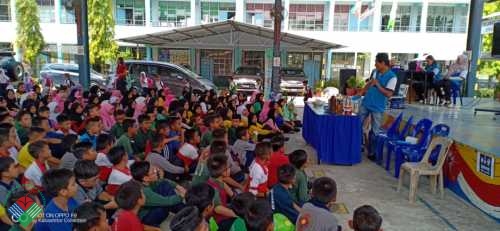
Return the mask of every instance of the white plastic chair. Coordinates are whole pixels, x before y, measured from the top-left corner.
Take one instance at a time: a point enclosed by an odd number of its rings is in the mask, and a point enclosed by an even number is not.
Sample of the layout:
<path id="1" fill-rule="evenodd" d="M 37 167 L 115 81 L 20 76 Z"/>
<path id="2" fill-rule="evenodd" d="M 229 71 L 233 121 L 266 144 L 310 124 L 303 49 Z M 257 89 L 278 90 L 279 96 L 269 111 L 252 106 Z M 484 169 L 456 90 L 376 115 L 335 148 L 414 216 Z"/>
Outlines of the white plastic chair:
<path id="1" fill-rule="evenodd" d="M 410 203 L 415 203 L 416 199 L 416 195 L 418 186 L 419 177 L 423 175 L 429 176 L 430 180 L 430 185 L 431 191 L 434 195 L 436 192 L 436 183 L 439 182 L 439 187 L 441 199 L 444 195 L 444 190 L 443 173 L 442 168 L 446 159 L 449 149 L 453 141 L 449 138 L 437 136 L 433 138 L 421 161 L 419 162 L 407 162 L 402 165 L 400 171 L 399 181 L 397 189 L 398 193 L 403 185 L 404 173 L 407 172 L 410 174 L 410 178 L 409 199 Z M 430 156 L 432 152 L 438 145 L 441 145 L 438 158 L 436 164 L 432 165 L 429 161 Z"/>

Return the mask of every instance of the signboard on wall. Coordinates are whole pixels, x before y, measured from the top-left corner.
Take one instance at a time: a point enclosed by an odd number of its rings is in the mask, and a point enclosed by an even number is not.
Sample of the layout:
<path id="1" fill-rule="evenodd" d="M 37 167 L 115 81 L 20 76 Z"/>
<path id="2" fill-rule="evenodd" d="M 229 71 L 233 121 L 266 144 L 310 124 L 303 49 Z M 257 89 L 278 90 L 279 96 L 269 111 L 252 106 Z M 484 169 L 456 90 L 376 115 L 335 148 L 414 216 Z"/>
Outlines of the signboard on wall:
<path id="1" fill-rule="evenodd" d="M 492 178 L 494 177 L 494 171 L 495 161 L 494 157 L 478 151 L 477 154 L 477 168 L 476 170 L 481 173 Z"/>

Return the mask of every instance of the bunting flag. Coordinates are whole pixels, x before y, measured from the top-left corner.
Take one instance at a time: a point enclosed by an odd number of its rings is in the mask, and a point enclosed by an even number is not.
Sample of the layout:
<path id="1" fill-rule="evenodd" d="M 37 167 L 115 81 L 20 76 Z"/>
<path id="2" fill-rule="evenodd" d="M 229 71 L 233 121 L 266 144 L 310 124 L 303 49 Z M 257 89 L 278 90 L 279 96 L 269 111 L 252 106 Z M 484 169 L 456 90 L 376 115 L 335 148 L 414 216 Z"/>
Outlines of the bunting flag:
<path id="1" fill-rule="evenodd" d="M 390 18 L 387 27 L 389 32 L 390 31 L 394 31 L 395 21 L 397 10 L 397 0 L 393 0 L 393 1 L 390 14 Z"/>
<path id="2" fill-rule="evenodd" d="M 364 2 L 361 0 L 357 0 L 350 12 L 352 14 L 353 14 L 358 17 L 358 20 L 362 21 L 374 13 L 375 9 L 375 7 L 371 7 L 370 9 L 366 9 L 363 13 L 362 5 L 363 6 L 362 2 Z M 374 1 L 373 4 L 374 6 L 376 1 Z"/>

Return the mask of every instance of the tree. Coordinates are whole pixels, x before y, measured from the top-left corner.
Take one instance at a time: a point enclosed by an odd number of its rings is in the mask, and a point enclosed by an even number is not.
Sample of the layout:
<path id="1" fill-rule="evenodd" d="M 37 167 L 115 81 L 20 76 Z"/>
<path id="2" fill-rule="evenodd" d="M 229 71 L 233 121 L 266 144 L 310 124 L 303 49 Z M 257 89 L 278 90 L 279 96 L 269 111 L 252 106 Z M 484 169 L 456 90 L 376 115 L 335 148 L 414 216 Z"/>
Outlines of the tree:
<path id="1" fill-rule="evenodd" d="M 22 52 L 24 60 L 31 64 L 35 63 L 37 57 L 43 48 L 45 44 L 43 36 L 41 32 L 40 25 L 40 21 L 38 13 L 38 6 L 36 0 L 16 0 L 16 9 L 17 31 L 16 46 L 20 48 Z"/>
<path id="2" fill-rule="evenodd" d="M 487 61 L 480 60 L 478 67 L 479 73 L 484 74 L 492 78 L 497 78 L 500 82 L 500 61 L 496 61 L 486 60 Z M 484 5 L 483 16 L 486 16 L 496 12 L 500 12 L 500 1 L 496 1 L 498 2 L 487 3 Z M 482 52 L 490 52 L 492 48 L 492 34 L 485 34 L 482 39 L 483 44 L 482 45 Z"/>
<path id="3" fill-rule="evenodd" d="M 98 71 L 102 70 L 103 65 L 107 62 L 115 59 L 118 52 L 118 46 L 114 38 L 115 32 L 114 34 L 115 22 L 112 13 L 112 0 L 88 0 L 88 12 L 90 45 L 89 49 L 90 55 L 90 62 Z"/>

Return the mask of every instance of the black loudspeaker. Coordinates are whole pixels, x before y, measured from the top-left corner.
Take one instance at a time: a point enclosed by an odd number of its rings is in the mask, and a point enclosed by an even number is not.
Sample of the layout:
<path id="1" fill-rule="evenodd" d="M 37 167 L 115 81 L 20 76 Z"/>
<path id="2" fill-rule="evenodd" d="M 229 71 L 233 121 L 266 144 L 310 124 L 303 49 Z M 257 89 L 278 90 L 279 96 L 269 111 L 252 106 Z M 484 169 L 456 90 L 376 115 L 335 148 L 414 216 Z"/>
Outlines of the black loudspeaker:
<path id="1" fill-rule="evenodd" d="M 346 94 L 346 88 L 347 84 L 346 84 L 348 79 L 352 76 L 356 76 L 356 69 L 340 69 L 339 74 L 340 79 L 339 77 L 340 90 L 341 94 Z"/>
<path id="2" fill-rule="evenodd" d="M 500 57 L 500 22 L 498 22 L 494 24 L 493 36 L 492 43 L 492 47 L 491 56 L 494 57 Z"/>

